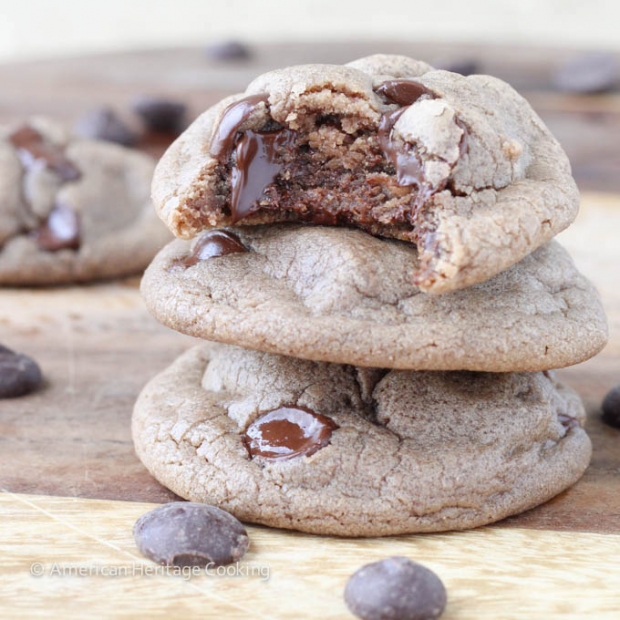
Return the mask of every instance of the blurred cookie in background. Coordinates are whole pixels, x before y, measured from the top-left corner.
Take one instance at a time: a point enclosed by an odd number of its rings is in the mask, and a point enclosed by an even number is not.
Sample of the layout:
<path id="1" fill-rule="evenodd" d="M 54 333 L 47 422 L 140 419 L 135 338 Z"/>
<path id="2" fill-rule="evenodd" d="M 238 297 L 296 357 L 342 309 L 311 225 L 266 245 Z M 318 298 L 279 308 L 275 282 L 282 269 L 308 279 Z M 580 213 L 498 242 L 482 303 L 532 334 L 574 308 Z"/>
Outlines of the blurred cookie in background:
<path id="1" fill-rule="evenodd" d="M 126 276 L 140 273 L 170 236 L 154 213 L 150 198 L 150 184 L 155 163 L 148 155 L 107 141 L 79 138 L 72 135 L 63 127 L 48 119 L 32 118 L 22 124 L 0 128 L 0 285 L 52 285 Z"/>

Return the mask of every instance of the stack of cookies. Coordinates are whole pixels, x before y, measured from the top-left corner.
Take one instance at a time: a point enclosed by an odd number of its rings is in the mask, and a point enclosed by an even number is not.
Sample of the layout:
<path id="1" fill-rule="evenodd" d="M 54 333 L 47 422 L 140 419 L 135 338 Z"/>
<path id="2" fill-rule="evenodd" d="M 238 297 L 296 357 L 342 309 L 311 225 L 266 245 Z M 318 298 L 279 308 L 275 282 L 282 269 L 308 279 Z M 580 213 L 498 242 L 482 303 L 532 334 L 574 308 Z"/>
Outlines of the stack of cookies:
<path id="1" fill-rule="evenodd" d="M 606 342 L 606 321 L 596 292 L 553 237 L 575 219 L 579 198 L 565 153 L 525 100 L 506 84 L 489 76 L 462 77 L 405 57 L 373 56 L 342 66 L 310 65 L 275 71 L 257 78 L 242 95 L 229 97 L 203 114 L 169 149 L 156 170 L 152 195 L 159 214 L 178 239 L 161 251 L 146 272 L 141 290 L 154 317 L 175 330 L 211 341 L 190 350 L 144 388 L 133 414 L 133 435 L 138 456 L 157 479 L 183 498 L 218 505 L 243 520 L 322 534 L 369 536 L 468 528 L 488 523 L 541 504 L 575 482 L 588 466 L 592 446 L 583 429 L 585 413 L 579 397 L 546 371 L 580 362 L 597 353 Z"/>

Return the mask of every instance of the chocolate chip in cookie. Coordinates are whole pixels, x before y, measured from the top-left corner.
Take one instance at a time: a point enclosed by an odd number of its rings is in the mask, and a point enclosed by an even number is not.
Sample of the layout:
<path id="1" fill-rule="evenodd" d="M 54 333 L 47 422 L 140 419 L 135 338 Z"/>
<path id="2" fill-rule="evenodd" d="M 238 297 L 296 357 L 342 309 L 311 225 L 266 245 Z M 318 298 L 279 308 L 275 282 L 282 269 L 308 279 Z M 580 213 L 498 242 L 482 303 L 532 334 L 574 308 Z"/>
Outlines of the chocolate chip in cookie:
<path id="1" fill-rule="evenodd" d="M 228 230 L 217 230 L 207 231 L 196 240 L 189 255 L 175 263 L 176 266 L 190 267 L 204 260 L 220 257 L 230 254 L 248 252 L 248 250 L 243 244 L 237 235 Z"/>
<path id="2" fill-rule="evenodd" d="M 248 550 L 249 540 L 245 528 L 235 517 L 217 507 L 199 503 L 183 502 L 172 502 L 161 506 L 147 513 L 138 519 L 133 530 L 135 542 L 139 549 L 145 556 L 162 565 L 185 566 L 219 566 L 239 561 Z"/>
<path id="3" fill-rule="evenodd" d="M 363 566 L 351 576 L 346 585 L 344 597 L 349 610 L 356 616 L 365 620 L 433 620 L 441 616 L 447 604 L 447 597 L 445 587 L 437 575 L 427 568 L 404 557 L 397 556 Z"/>
<path id="4" fill-rule="evenodd" d="M 306 408 L 294 406 L 284 406 L 263 414 L 249 426 L 244 436 L 244 441 L 250 457 L 262 457 L 270 460 L 287 459 L 304 456 L 310 456 L 322 448 L 328 445 L 333 431 L 338 428 L 337 424 L 328 417 L 314 412 Z"/>
<path id="5" fill-rule="evenodd" d="M 32 359 L 22 354 L 16 353 L 0 344 L 0 398 L 9 398 L 21 396 L 28 394 L 39 388 L 43 380 L 41 371 L 37 363 Z"/>

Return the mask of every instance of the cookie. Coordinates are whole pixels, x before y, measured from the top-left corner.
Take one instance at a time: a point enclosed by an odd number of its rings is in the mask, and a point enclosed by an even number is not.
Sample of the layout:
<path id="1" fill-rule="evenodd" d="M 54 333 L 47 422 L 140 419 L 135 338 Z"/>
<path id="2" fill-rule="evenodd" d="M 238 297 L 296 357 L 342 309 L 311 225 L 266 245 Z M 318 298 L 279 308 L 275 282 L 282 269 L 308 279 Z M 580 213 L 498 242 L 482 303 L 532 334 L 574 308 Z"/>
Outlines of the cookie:
<path id="1" fill-rule="evenodd" d="M 345 65 L 304 65 L 270 72 L 254 80 L 243 94 L 231 96 L 203 113 L 169 149 L 157 166 L 153 184 L 153 199 L 160 216 L 177 237 L 190 238 L 210 227 L 288 222 L 358 227 L 372 234 L 416 243 L 420 258 L 411 276 L 422 292 L 443 293 L 481 282 L 513 265 L 568 226 L 577 215 L 579 196 L 565 152 L 527 102 L 512 88 L 497 78 L 481 75 L 467 76 L 434 69 L 425 63 L 398 56 L 373 56 Z"/>
<path id="2" fill-rule="evenodd" d="M 170 234 L 155 215 L 149 195 L 154 163 L 151 158 L 141 153 L 108 142 L 75 138 L 54 123 L 36 118 L 21 126 L 0 129 L 0 285 L 39 285 L 69 283 L 136 274 L 142 271 L 161 247 L 170 239 Z"/>
<path id="3" fill-rule="evenodd" d="M 147 468 L 161 483 L 188 500 L 218 505 L 241 520 L 320 534 L 351 536 L 374 536 L 471 528 L 492 522 L 543 503 L 575 482 L 586 469 L 592 448 L 583 427 L 585 413 L 577 394 L 557 383 L 549 373 L 496 373 L 391 371 L 305 361 L 219 345 L 192 348 L 146 386 L 136 403 L 131 426 L 136 452 Z"/>
<path id="4" fill-rule="evenodd" d="M 607 336 L 605 316 L 595 289 L 575 268 L 566 251 L 554 240 L 509 269 L 482 284 L 436 297 L 425 295 L 411 282 L 418 260 L 415 247 L 398 241 L 377 239 L 358 230 L 294 225 L 273 225 L 207 233 L 193 244 L 177 239 L 160 252 L 146 272 L 142 284 L 142 294 L 150 311 L 165 325 L 192 336 L 300 358 L 358 365 L 422 370 L 532 371 L 572 365 L 593 355 L 603 347 Z"/>

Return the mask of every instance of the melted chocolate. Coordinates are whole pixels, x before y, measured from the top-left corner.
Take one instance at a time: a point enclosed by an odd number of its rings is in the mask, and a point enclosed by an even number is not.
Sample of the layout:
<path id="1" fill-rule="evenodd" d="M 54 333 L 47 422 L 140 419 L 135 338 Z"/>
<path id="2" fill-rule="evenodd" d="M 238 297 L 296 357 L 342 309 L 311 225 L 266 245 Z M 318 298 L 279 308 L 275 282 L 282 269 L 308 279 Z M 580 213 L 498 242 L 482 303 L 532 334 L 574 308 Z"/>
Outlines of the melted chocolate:
<path id="1" fill-rule="evenodd" d="M 386 103 L 395 104 L 402 106 L 408 106 L 413 104 L 423 95 L 429 95 L 434 98 L 436 96 L 432 92 L 423 85 L 415 81 L 404 79 L 396 79 L 383 82 L 374 91 L 381 96 Z"/>
<path id="2" fill-rule="evenodd" d="M 415 186 L 419 189 L 423 189 L 425 182 L 423 164 L 415 151 L 405 149 L 399 144 L 392 139 L 392 132 L 395 124 L 407 108 L 405 107 L 390 113 L 384 114 L 381 119 L 378 130 L 378 137 L 379 143 L 386 157 L 393 165 L 396 171 L 398 184 L 402 186 Z"/>
<path id="3" fill-rule="evenodd" d="M 243 438 L 250 457 L 260 456 L 272 460 L 287 459 L 304 456 L 310 456 L 329 444 L 332 432 L 339 427 L 330 418 L 307 409 L 294 406 L 285 406 L 266 413 L 253 422 L 248 428 Z"/>
<path id="4" fill-rule="evenodd" d="M 210 149 L 210 154 L 221 163 L 226 164 L 236 144 L 240 126 L 251 116 L 259 102 L 267 103 L 268 99 L 268 94 L 260 94 L 247 97 L 231 104 L 225 109 L 213 136 Z"/>
<path id="5" fill-rule="evenodd" d="M 414 186 L 417 190 L 417 194 L 414 200 L 414 209 L 421 207 L 432 195 L 445 188 L 447 182 L 434 188 L 429 184 L 425 177 L 423 163 L 415 150 L 393 140 L 392 135 L 394 126 L 404 112 L 423 95 L 427 95 L 431 98 L 436 98 L 435 94 L 424 86 L 414 81 L 401 79 L 384 82 L 377 87 L 376 92 L 383 97 L 387 103 L 393 103 L 404 106 L 392 112 L 384 114 L 381 118 L 378 130 L 378 142 L 386 158 L 395 168 L 398 184 L 402 186 Z M 468 146 L 467 140 L 468 134 L 465 125 L 457 118 L 456 124 L 464 130 L 459 147 L 461 156 L 467 152 Z"/>
<path id="6" fill-rule="evenodd" d="M 247 97 L 230 105 L 224 112 L 215 132 L 210 149 L 211 155 L 223 164 L 227 163 L 234 149 L 235 153 L 235 162 L 231 172 L 231 192 L 230 207 L 233 224 L 260 209 L 259 201 L 267 186 L 272 184 L 284 165 L 277 161 L 279 152 L 294 145 L 295 132 L 285 129 L 270 131 L 258 131 L 248 130 L 240 134 L 239 128 L 251 115 L 259 103 L 267 103 L 268 97 L 265 93 Z"/>
<path id="7" fill-rule="evenodd" d="M 27 171 L 41 164 L 54 172 L 64 181 L 73 181 L 79 179 L 81 174 L 77 167 L 65 156 L 63 149 L 50 143 L 35 129 L 30 126 L 26 125 L 13 132 L 8 138 L 16 149 L 23 166 Z"/>
<path id="8" fill-rule="evenodd" d="M 240 253 L 249 251 L 235 234 L 225 230 L 210 230 L 203 234 L 195 243 L 190 254 L 186 258 L 179 261 L 182 266 L 189 267 L 194 265 L 201 261 L 234 253 Z"/>
<path id="9" fill-rule="evenodd" d="M 260 209 L 259 201 L 267 186 L 274 182 L 275 178 L 282 170 L 283 164 L 277 161 L 277 155 L 283 149 L 293 147 L 295 138 L 295 133 L 289 130 L 283 129 L 277 131 L 260 133 L 249 130 L 245 132 L 239 141 L 236 150 L 236 163 L 231 174 L 231 183 L 232 187 L 230 206 L 233 223 L 238 221 Z"/>
<path id="10" fill-rule="evenodd" d="M 70 249 L 77 250 L 80 245 L 80 224 L 78 215 L 71 209 L 63 205 L 57 205 L 52 210 L 47 219 L 39 229 L 35 230 L 32 234 L 40 248 L 46 251 L 56 251 L 64 249 Z"/>

